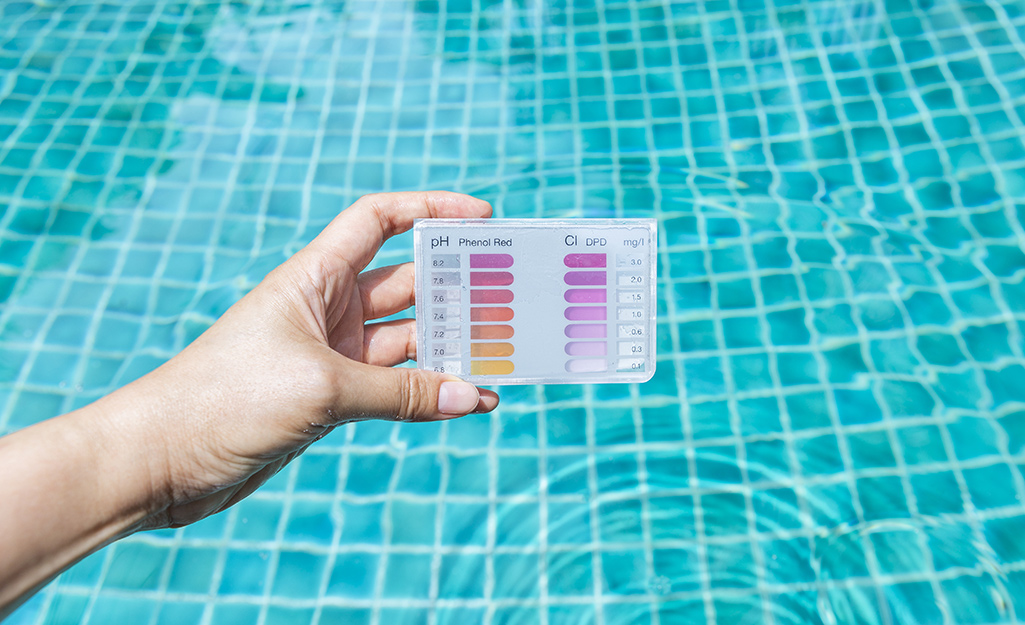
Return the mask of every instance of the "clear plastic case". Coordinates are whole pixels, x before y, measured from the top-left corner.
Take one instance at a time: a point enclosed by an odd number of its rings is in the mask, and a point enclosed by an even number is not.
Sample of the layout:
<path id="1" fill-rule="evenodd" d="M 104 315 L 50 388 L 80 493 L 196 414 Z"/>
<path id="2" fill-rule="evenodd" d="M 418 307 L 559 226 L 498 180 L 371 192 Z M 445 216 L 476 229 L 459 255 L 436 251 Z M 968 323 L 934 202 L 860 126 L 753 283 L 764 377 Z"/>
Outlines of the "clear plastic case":
<path id="1" fill-rule="evenodd" d="M 431 219 L 417 221 L 414 227 L 418 367 L 457 375 L 479 385 L 571 383 L 635 383 L 649 380 L 655 371 L 656 289 L 656 221 L 652 219 L 590 219 L 568 220 L 524 219 L 467 220 Z"/>

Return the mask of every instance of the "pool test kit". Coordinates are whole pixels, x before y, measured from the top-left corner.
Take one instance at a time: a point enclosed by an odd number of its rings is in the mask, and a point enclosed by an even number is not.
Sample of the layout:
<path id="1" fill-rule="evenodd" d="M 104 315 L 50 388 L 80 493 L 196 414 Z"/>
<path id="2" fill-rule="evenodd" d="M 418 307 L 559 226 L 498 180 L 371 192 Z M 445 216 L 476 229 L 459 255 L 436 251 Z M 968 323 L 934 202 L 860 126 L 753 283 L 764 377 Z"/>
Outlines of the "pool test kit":
<path id="1" fill-rule="evenodd" d="M 566 383 L 635 383 L 650 380 L 655 368 L 656 288 L 656 221 L 652 219 L 497 219 L 493 220 L 423 219 L 414 224 L 415 283 L 418 367 L 455 375 L 478 385 Z"/>

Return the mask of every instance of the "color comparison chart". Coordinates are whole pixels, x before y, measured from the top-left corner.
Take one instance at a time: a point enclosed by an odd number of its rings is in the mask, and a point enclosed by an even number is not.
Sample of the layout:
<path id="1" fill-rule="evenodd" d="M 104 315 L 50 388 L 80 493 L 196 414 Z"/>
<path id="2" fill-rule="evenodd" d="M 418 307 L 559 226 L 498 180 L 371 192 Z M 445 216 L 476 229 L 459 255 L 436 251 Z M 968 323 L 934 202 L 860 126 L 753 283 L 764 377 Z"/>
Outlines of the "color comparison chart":
<path id="1" fill-rule="evenodd" d="M 414 230 L 418 367 L 456 375 L 477 384 L 611 383 L 647 381 L 655 369 L 656 221 L 647 219 L 511 220 L 466 220 L 430 219 L 417 221 Z"/>

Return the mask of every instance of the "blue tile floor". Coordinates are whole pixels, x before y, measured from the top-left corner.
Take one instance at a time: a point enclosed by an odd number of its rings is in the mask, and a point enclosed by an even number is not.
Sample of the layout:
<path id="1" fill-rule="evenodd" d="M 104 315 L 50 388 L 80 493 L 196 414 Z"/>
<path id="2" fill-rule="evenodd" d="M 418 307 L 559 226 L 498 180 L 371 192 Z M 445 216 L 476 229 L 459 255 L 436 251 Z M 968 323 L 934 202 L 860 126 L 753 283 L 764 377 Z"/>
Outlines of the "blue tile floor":
<path id="1" fill-rule="evenodd" d="M 501 217 L 653 216 L 659 220 L 658 371 L 645 385 L 504 387 L 498 413 L 418 427 L 366 422 L 334 432 L 244 503 L 192 527 L 137 535 L 85 559 L 18 611 L 11 623 L 505 624 L 854 623 L 864 624 L 1019 623 L 1025 612 L 1025 228 L 1025 5 L 1007 0 L 717 0 L 704 2 L 561 0 L 556 2 L 260 0 L 246 2 L 56 0 L 0 3 L 0 432 L 13 431 L 91 401 L 165 362 L 361 193 L 446 187 L 489 199 Z M 379 265 L 410 259 L 409 236 L 388 243 Z"/>

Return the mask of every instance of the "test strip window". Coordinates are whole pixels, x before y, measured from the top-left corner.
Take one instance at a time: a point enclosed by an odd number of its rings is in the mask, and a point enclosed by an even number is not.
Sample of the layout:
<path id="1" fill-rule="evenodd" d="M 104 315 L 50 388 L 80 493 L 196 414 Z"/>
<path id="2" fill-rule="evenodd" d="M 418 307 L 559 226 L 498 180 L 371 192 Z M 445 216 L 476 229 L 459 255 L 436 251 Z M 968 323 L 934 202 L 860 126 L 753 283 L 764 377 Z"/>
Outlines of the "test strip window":
<path id="1" fill-rule="evenodd" d="M 647 219 L 571 220 L 465 220 L 433 219 L 418 221 L 414 227 L 418 367 L 456 375 L 475 383 L 486 385 L 563 383 L 635 383 L 650 380 L 655 368 L 656 278 L 656 221 Z"/>

